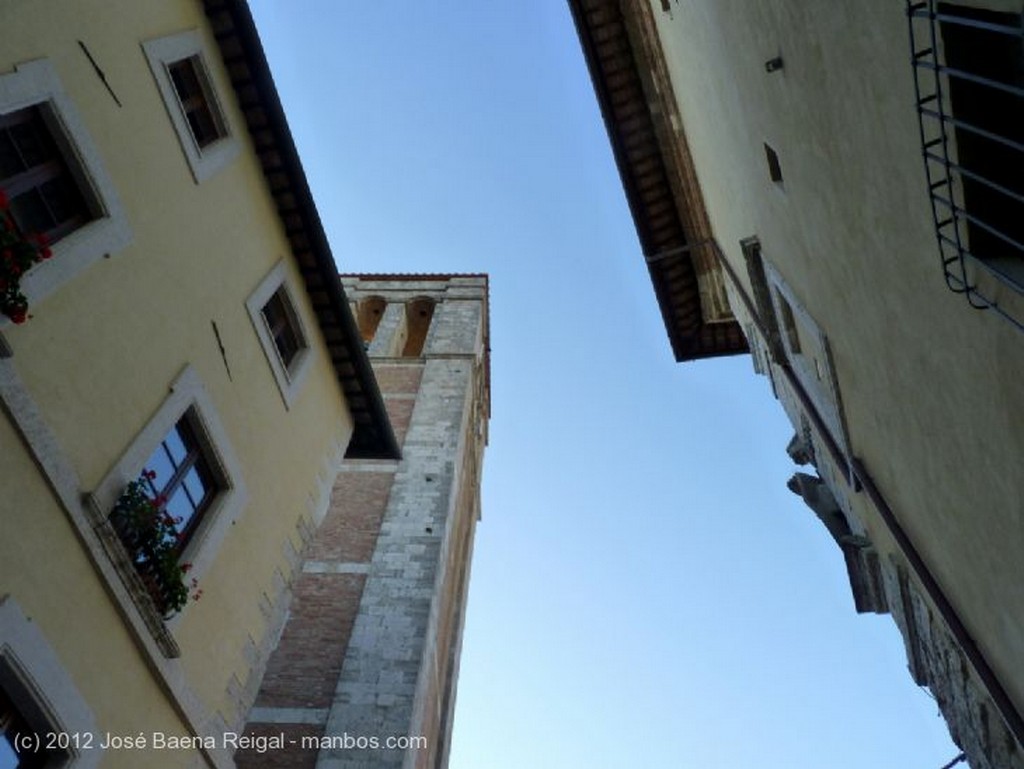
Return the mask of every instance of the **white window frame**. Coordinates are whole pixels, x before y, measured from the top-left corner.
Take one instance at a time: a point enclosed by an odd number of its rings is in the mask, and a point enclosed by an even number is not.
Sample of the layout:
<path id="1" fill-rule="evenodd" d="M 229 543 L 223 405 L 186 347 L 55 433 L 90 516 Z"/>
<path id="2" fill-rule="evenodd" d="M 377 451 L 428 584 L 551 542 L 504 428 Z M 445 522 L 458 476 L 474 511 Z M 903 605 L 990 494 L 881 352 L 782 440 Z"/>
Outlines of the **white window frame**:
<path id="1" fill-rule="evenodd" d="M 26 691 L 36 709 L 43 712 L 53 732 L 74 735 L 92 735 L 92 743 L 87 750 L 85 744 L 72 741 L 67 747 L 68 758 L 57 765 L 74 769 L 95 769 L 103 757 L 94 715 L 37 624 L 28 619 L 14 599 L 8 595 L 0 597 L 0 662 L 8 674 L 16 677 L 20 688 Z"/>
<path id="2" fill-rule="evenodd" d="M 827 336 L 795 295 L 792 290 L 772 264 L 765 260 L 764 267 L 775 320 L 784 350 L 794 375 L 812 401 L 836 444 L 849 459 L 851 455 L 849 436 L 830 344 Z M 787 328 L 787 312 L 809 337 L 805 341 L 812 345 L 814 349 L 807 350 L 795 349 L 794 336 L 798 333 L 795 327 Z"/>
<path id="3" fill-rule="evenodd" d="M 222 486 L 207 508 L 181 556 L 182 563 L 192 563 L 191 575 L 199 579 L 206 573 L 232 524 L 241 517 L 247 500 L 241 465 L 210 398 L 193 367 L 189 364 L 171 386 L 169 395 L 92 493 L 95 503 L 102 512 L 109 513 L 127 484 L 138 478 L 153 453 L 180 419 L 191 409 L 195 417 L 196 435 Z"/>
<path id="4" fill-rule="evenodd" d="M 0 115 L 36 106 L 42 109 L 47 125 L 71 168 L 86 200 L 97 209 L 96 217 L 63 238 L 52 247 L 53 258 L 37 265 L 25 275 L 20 285 L 31 308 L 103 257 L 120 251 L 131 242 L 132 236 L 125 214 L 110 177 L 106 171 L 99 152 L 73 103 L 64 90 L 53 64 L 48 59 L 39 59 L 17 65 L 14 72 L 0 76 Z M 9 325 L 12 321 L 0 315 L 0 328 Z"/>
<path id="5" fill-rule="evenodd" d="M 218 95 L 218 84 L 214 82 L 213 73 L 209 64 L 210 58 L 205 53 L 202 38 L 198 30 L 188 30 L 179 33 L 143 42 L 142 47 L 157 86 L 195 182 L 199 184 L 210 178 L 226 166 L 238 155 L 241 145 L 230 124 L 227 114 Z M 197 56 L 209 87 L 210 108 L 218 113 L 227 134 L 201 149 L 193 136 L 169 73 L 169 66 L 176 62 Z"/>
<path id="6" fill-rule="evenodd" d="M 246 301 L 246 307 L 287 409 L 291 408 L 303 385 L 310 369 L 313 355 L 309 332 L 301 317 L 298 303 L 295 298 L 297 294 L 287 277 L 285 263 L 283 259 L 273 267 Z M 283 287 L 294 312 L 293 316 L 304 343 L 289 366 L 284 365 L 262 311 L 273 295 Z"/>

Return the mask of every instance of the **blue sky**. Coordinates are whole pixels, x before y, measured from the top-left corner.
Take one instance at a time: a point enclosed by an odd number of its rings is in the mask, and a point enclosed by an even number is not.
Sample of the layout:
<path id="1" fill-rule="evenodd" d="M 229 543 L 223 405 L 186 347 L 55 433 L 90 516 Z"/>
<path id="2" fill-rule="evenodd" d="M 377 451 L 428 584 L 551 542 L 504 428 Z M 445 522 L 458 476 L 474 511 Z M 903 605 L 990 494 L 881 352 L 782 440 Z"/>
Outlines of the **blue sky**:
<path id="1" fill-rule="evenodd" d="M 251 5 L 339 268 L 346 272 L 486 272 L 491 275 L 492 418 L 463 652 L 451 766 L 455 769 L 619 769 L 623 767 L 937 769 L 956 754 L 933 700 L 911 682 L 898 632 L 889 617 L 855 615 L 841 553 L 817 519 L 784 485 L 795 469 L 783 450 L 793 431 L 748 358 L 674 364 L 567 6 L 562 1 L 377 3 L 331 0 L 252 0 Z"/>

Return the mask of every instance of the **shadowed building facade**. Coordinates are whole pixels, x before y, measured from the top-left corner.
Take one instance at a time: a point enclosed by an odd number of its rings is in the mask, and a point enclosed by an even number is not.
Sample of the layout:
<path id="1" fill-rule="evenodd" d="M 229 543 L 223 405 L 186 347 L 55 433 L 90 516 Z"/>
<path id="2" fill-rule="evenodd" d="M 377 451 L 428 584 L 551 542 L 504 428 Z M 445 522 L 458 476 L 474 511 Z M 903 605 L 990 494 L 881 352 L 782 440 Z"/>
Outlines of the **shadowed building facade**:
<path id="1" fill-rule="evenodd" d="M 976 769 L 1024 767 L 1024 592 L 1021 457 L 1024 452 L 1024 261 L 1021 121 L 1022 3 L 991 0 L 951 3 L 876 0 L 844 6 L 783 0 L 752 4 L 738 0 L 569 0 L 574 20 L 675 355 L 683 362 L 748 349 L 756 372 L 765 376 L 795 429 L 788 451 L 801 470 L 788 483 L 826 527 L 844 556 L 857 611 L 889 613 L 902 633 L 912 678 L 931 689 L 955 741 Z"/>

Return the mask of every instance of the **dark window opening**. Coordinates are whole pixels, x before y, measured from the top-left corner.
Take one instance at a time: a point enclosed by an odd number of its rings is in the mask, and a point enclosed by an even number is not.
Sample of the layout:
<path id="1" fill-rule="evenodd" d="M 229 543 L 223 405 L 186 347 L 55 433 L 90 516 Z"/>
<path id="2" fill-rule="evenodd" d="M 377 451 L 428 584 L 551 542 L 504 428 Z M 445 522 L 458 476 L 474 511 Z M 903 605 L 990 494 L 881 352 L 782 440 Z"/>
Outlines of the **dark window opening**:
<path id="1" fill-rule="evenodd" d="M 780 312 L 780 318 L 782 329 L 787 341 L 787 345 L 791 353 L 799 355 L 802 351 L 799 334 L 795 317 L 790 304 L 786 298 L 776 289 L 776 296 Z"/>
<path id="2" fill-rule="evenodd" d="M 294 309 L 284 287 L 282 285 L 271 297 L 262 309 L 262 315 L 272 338 L 280 360 L 286 371 L 291 371 L 300 353 L 306 346 Z"/>
<path id="3" fill-rule="evenodd" d="M 765 142 L 764 147 L 770 177 L 773 182 L 781 183 L 783 179 L 782 175 L 780 162 L 777 153 Z"/>
<path id="4" fill-rule="evenodd" d="M 43 709 L 33 698 L 28 688 L 7 661 L 0 659 L 0 769 L 39 769 L 64 765 L 68 757 L 67 752 L 50 748 L 45 739 L 46 733 L 58 733 L 47 718 Z M 41 742 L 38 750 L 21 751 L 18 738 L 25 735 L 39 735 Z"/>
<path id="5" fill-rule="evenodd" d="M 214 100 L 208 78 L 200 57 L 196 55 L 173 63 L 168 66 L 168 72 L 191 133 L 200 149 L 204 148 L 227 135 L 226 127 Z"/>
<path id="6" fill-rule="evenodd" d="M 358 305 L 358 325 L 365 348 L 372 342 L 385 311 L 386 303 L 382 297 L 369 297 L 360 301 Z"/>
<path id="7" fill-rule="evenodd" d="M 956 144 L 956 163 L 962 169 L 960 175 L 969 252 L 979 259 L 991 259 L 1024 254 L 1024 63 L 1024 43 L 1021 36 L 1021 15 L 997 12 L 944 3 L 938 6 L 940 26 L 948 75 L 949 100 L 953 118 Z"/>
<path id="8" fill-rule="evenodd" d="M 22 235 L 43 234 L 53 244 L 95 218 L 78 182 L 48 125 L 42 107 L 35 106 L 0 116 L 0 187 L 9 198 L 11 219 Z"/>
<path id="9" fill-rule="evenodd" d="M 428 298 L 420 298 L 412 301 L 405 305 L 407 338 L 402 353 L 402 357 L 419 357 L 422 353 L 434 310 L 434 301 Z"/>
<path id="10" fill-rule="evenodd" d="M 914 90 L 926 180 L 943 277 L 949 289 L 964 296 L 973 308 L 992 311 L 1024 332 L 1024 318 L 1014 302 L 1000 301 L 999 284 L 1024 295 L 1024 127 L 1022 103 L 1024 96 L 1024 26 L 1021 13 L 996 12 L 953 3 L 907 0 Z"/>

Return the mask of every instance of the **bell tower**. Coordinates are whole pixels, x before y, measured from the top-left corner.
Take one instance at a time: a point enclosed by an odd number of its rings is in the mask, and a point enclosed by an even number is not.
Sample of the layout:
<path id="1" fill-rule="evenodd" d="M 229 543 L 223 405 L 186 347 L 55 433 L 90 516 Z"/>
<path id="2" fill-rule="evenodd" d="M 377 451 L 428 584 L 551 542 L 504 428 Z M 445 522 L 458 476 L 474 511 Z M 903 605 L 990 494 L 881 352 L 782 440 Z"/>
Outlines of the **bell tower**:
<path id="1" fill-rule="evenodd" d="M 489 413 L 488 286 L 486 275 L 365 275 L 342 277 L 403 456 L 398 461 L 347 460 L 334 486 L 331 504 L 305 551 L 288 618 L 245 729 L 257 735 L 286 735 L 286 748 L 264 754 L 241 750 L 236 757 L 239 767 L 296 766 L 341 769 L 399 767 L 439 769 L 447 764 L 473 540 L 480 513 L 480 477 Z"/>

